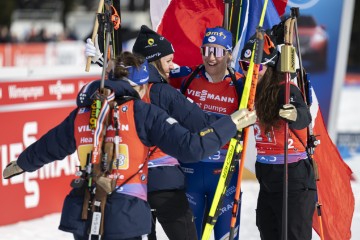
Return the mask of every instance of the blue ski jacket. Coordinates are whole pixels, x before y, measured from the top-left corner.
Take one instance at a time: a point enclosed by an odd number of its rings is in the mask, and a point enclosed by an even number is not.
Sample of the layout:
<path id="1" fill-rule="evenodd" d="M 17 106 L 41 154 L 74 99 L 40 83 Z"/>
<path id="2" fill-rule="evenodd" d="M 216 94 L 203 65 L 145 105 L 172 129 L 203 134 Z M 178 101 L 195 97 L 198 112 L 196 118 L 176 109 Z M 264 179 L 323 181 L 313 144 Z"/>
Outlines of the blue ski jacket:
<path id="1" fill-rule="evenodd" d="M 164 152 L 170 155 L 186 162 L 194 162 L 212 154 L 229 141 L 236 133 L 236 126 L 228 115 L 223 117 L 197 133 L 192 133 L 187 129 L 183 127 L 174 119 L 169 116 L 166 112 L 154 105 L 145 103 L 140 100 L 134 100 L 134 112 L 133 112 L 137 135 L 143 144 L 148 147 L 153 146 L 157 146 Z M 116 192 L 109 197 L 106 205 L 105 214 L 104 239 L 110 240 L 128 238 L 139 236 L 150 233 L 151 229 L 151 212 L 147 202 L 136 197 Z M 75 152 L 77 148 L 75 138 L 75 132 L 80 130 L 74 126 L 75 120 L 78 112 L 78 108 L 71 112 L 65 120 L 45 134 L 37 141 L 32 144 L 21 153 L 17 161 L 18 165 L 27 172 L 31 172 L 36 170 L 48 163 L 61 159 Z M 81 219 L 83 196 L 73 189 L 70 194 L 66 197 L 63 208 L 61 221 L 59 229 L 70 232 L 80 236 L 86 236 L 87 223 Z M 126 90 L 131 93 L 131 87 Z"/>
<path id="2" fill-rule="evenodd" d="M 209 124 L 217 120 L 217 116 L 206 114 L 193 102 L 167 83 L 161 76 L 158 71 L 153 65 L 149 64 L 149 83 L 153 83 L 150 89 L 150 102 L 164 110 L 168 115 L 174 118 L 183 126 L 192 132 L 196 132 L 204 128 Z M 158 166 L 149 168 L 148 192 L 164 190 L 184 189 L 186 184 L 184 173 L 178 165 L 173 165 L 171 166 Z M 132 95 L 137 95 L 137 92 L 126 82 L 122 80 L 111 79 L 110 81 L 104 81 L 105 86 L 114 90 L 116 96 Z M 100 87 L 100 81 L 98 80 L 92 82 L 86 86 L 86 90 L 79 93 L 77 100 L 77 105 L 80 107 L 91 104 L 90 96 Z"/>

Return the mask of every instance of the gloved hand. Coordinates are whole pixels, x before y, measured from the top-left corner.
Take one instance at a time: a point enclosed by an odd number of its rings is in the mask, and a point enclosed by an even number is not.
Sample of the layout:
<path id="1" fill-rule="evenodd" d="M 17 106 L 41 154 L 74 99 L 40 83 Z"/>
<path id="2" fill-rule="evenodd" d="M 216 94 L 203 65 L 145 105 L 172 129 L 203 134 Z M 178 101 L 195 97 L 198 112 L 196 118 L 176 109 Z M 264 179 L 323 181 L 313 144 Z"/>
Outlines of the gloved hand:
<path id="1" fill-rule="evenodd" d="M 25 171 L 19 167 L 21 166 L 18 166 L 16 161 L 11 161 L 6 167 L 3 172 L 3 175 L 4 179 L 8 179 L 12 177 L 23 173 Z"/>
<path id="2" fill-rule="evenodd" d="M 250 111 L 247 109 L 240 109 L 230 115 L 238 130 L 241 129 L 242 129 L 250 125 L 254 124 L 257 118 L 256 111 Z"/>
<path id="3" fill-rule="evenodd" d="M 285 119 L 285 120 L 293 122 L 296 121 L 297 117 L 297 111 L 294 105 L 290 104 L 286 104 L 282 106 L 282 107 L 279 111 L 279 116 Z"/>
<path id="4" fill-rule="evenodd" d="M 87 57 L 91 57 L 92 62 L 94 63 L 99 62 L 99 63 L 103 63 L 103 55 L 100 51 L 98 43 L 97 36 L 95 38 L 95 46 L 94 44 L 90 38 L 87 39 L 87 42 L 85 46 L 85 56 Z"/>

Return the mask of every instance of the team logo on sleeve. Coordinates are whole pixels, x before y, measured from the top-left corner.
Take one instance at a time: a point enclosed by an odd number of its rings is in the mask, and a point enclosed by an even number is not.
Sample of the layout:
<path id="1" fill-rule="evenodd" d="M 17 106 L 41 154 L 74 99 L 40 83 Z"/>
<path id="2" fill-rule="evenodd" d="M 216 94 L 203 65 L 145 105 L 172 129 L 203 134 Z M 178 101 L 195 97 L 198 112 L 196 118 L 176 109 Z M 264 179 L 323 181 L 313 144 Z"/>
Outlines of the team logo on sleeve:
<path id="1" fill-rule="evenodd" d="M 178 121 L 173 118 L 170 117 L 166 119 L 166 123 L 167 122 L 172 125 L 173 124 L 178 123 L 176 122 Z"/>
<path id="2" fill-rule="evenodd" d="M 121 112 L 126 112 L 128 110 L 128 106 L 123 106 L 121 110 L 123 111 Z"/>
<path id="3" fill-rule="evenodd" d="M 82 108 L 80 108 L 78 112 L 78 114 L 82 114 L 87 112 L 90 110 L 88 108 L 84 107 Z"/>

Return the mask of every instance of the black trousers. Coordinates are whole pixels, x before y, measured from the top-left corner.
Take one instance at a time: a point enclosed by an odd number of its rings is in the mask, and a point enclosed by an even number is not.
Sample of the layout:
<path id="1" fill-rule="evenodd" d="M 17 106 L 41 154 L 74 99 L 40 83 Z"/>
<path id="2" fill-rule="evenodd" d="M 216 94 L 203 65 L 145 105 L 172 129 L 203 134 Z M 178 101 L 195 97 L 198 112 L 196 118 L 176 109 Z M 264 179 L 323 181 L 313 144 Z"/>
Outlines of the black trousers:
<path id="1" fill-rule="evenodd" d="M 296 192 L 290 191 L 288 193 L 288 240 L 311 240 L 312 236 L 312 219 L 315 208 L 315 190 L 304 190 Z M 256 213 L 256 224 L 259 230 L 261 239 L 264 240 L 280 240 L 282 235 L 282 203 L 283 193 L 268 193 L 260 190 Z"/>
<path id="2" fill-rule="evenodd" d="M 143 238 L 141 236 L 137 237 L 124 239 L 118 239 L 121 240 L 140 240 Z M 88 240 L 88 237 L 85 238 L 85 239 L 82 237 L 80 237 L 74 234 L 74 240 Z"/>
<path id="3" fill-rule="evenodd" d="M 315 210 L 316 198 L 316 185 L 312 165 L 308 159 L 303 159 L 298 162 L 288 164 L 288 240 L 311 240 L 312 236 L 312 218 Z M 264 164 L 256 162 L 256 174 L 260 184 L 260 189 L 257 206 L 256 215 L 256 222 L 262 240 L 277 240 L 281 239 L 282 233 L 282 218 L 283 196 L 283 172 L 284 164 L 277 165 L 273 164 Z"/>
<path id="4" fill-rule="evenodd" d="M 156 191 L 148 193 L 148 201 L 150 206 L 153 210 L 153 220 L 152 231 L 148 238 L 150 240 L 156 240 L 156 219 L 160 223 L 164 231 L 170 240 L 197 240 L 196 228 L 195 225 L 192 212 L 189 206 L 187 197 L 184 190 L 167 190 L 163 191 Z"/>

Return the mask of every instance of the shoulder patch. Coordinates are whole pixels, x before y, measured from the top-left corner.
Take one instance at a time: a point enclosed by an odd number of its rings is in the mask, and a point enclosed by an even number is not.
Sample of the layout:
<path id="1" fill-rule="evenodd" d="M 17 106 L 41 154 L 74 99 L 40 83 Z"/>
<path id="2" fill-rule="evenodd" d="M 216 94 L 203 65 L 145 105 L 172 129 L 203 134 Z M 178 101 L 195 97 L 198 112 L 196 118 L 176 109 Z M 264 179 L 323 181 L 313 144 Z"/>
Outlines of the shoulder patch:
<path id="1" fill-rule="evenodd" d="M 173 118 L 170 117 L 166 119 L 166 123 L 167 122 L 171 125 L 177 123 L 177 120 Z"/>
<path id="2" fill-rule="evenodd" d="M 79 108 L 78 114 L 82 114 L 88 112 L 89 112 L 89 108 L 85 107 L 81 107 L 83 108 Z"/>
<path id="3" fill-rule="evenodd" d="M 191 98 L 187 97 L 187 100 L 192 103 L 194 103 L 194 102 Z"/>

